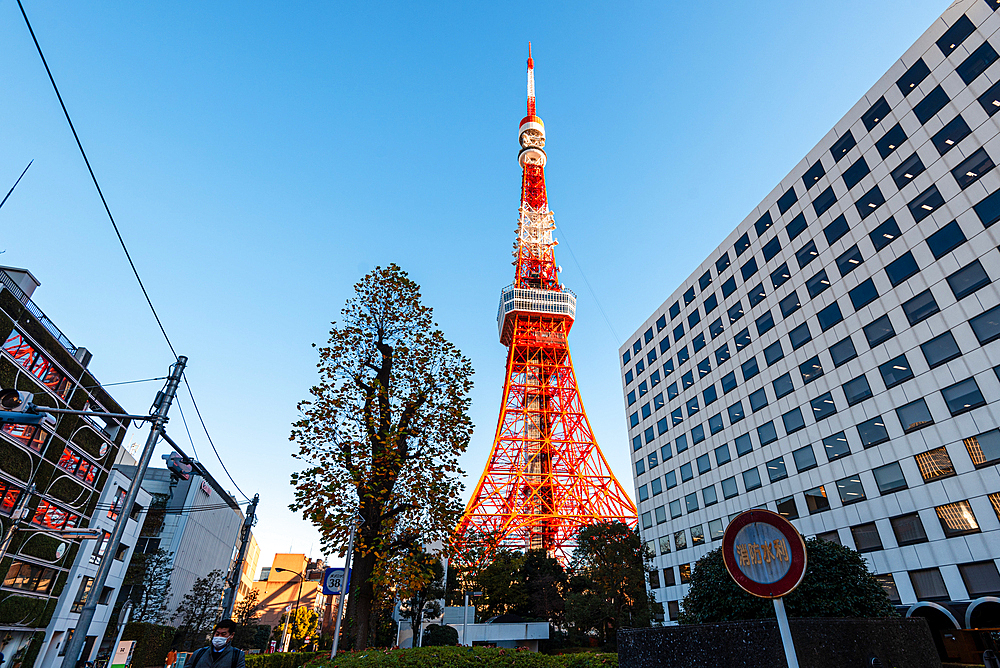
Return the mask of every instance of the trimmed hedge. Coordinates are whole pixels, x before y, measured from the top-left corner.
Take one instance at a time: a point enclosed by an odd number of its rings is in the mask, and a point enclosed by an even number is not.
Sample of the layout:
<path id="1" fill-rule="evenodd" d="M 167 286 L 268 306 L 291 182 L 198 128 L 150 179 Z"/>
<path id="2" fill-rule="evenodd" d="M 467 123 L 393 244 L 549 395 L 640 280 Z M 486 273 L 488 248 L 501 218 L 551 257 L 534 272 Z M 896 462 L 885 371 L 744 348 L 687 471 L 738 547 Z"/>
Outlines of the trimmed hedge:
<path id="1" fill-rule="evenodd" d="M 560 655 L 548 655 L 520 650 L 480 647 L 441 646 L 410 649 L 382 650 L 378 649 L 340 654 L 332 661 L 327 658 L 311 663 L 309 668 L 456 668 L 493 666 L 508 668 L 618 668 L 617 654 L 584 653 Z"/>
<path id="2" fill-rule="evenodd" d="M 139 667 L 160 666 L 164 665 L 176 632 L 175 628 L 171 626 L 140 622 L 131 622 L 126 625 L 121 640 L 133 640 L 138 641 L 134 648 L 131 665 Z"/>
<path id="3" fill-rule="evenodd" d="M 247 654 L 245 657 L 246 668 L 301 668 L 314 659 L 329 657 L 329 652 L 286 652 L 284 653 L 260 654 Z"/>

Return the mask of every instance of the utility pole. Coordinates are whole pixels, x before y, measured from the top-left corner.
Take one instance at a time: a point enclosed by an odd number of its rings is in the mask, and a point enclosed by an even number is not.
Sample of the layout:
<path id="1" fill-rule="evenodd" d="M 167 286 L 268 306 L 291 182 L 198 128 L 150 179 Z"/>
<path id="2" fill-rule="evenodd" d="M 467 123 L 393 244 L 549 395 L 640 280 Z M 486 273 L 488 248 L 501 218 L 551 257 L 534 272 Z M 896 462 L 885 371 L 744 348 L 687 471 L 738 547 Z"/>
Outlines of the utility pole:
<path id="1" fill-rule="evenodd" d="M 249 546 L 252 528 L 255 523 L 255 513 L 259 500 L 259 493 L 255 495 L 248 509 L 241 533 L 241 542 L 237 558 L 229 579 L 229 588 L 225 595 L 222 619 L 231 619 L 234 607 L 236 595 L 241 579 L 242 569 Z"/>
<path id="2" fill-rule="evenodd" d="M 84 606 L 72 638 L 68 644 L 62 664 L 62 668 L 75 668 L 80 656 L 100 598 L 114 560 L 106 557 L 116 554 L 129 518 L 130 511 L 138 495 L 143 479 L 162 429 L 167 420 L 167 414 L 177 391 L 187 360 L 186 356 L 179 356 L 172 366 L 163 390 L 156 395 L 151 411 L 152 417 L 149 434 L 138 462 L 135 474 L 119 512 L 109 543 Z"/>

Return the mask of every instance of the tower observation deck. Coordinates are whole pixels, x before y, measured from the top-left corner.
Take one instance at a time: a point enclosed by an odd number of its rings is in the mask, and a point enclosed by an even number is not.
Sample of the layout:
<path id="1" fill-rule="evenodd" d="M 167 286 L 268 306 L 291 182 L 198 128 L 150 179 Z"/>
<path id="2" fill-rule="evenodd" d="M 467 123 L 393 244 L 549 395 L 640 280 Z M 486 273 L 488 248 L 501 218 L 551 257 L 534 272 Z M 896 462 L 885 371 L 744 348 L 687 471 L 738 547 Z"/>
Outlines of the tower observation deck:
<path id="1" fill-rule="evenodd" d="M 544 175 L 546 161 L 544 124 L 536 114 L 533 65 L 529 43 L 527 101 L 527 115 L 520 121 L 518 160 L 522 170 L 521 196 L 514 248 L 514 282 L 501 290 L 497 319 L 500 342 L 509 349 L 498 425 L 489 459 L 458 526 L 455 539 L 460 557 L 471 559 L 486 558 L 498 548 L 541 549 L 565 563 L 573 549 L 578 531 L 589 524 L 617 520 L 636 526 L 636 508 L 611 471 L 595 439 L 581 400 L 567 340 L 576 316 L 576 295 L 558 281 L 560 269 L 555 260 L 554 215 L 548 206 Z"/>

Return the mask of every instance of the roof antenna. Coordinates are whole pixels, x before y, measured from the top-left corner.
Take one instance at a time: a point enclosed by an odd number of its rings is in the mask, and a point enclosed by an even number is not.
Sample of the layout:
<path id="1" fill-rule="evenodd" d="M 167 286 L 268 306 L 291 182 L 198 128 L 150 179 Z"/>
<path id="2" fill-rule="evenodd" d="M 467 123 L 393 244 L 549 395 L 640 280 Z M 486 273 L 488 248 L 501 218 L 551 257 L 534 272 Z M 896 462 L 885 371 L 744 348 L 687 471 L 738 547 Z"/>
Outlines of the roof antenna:
<path id="1" fill-rule="evenodd" d="M 0 209 L 10 196 L 33 162 L 33 158 L 28 164 L 6 195 L 0 203 Z"/>

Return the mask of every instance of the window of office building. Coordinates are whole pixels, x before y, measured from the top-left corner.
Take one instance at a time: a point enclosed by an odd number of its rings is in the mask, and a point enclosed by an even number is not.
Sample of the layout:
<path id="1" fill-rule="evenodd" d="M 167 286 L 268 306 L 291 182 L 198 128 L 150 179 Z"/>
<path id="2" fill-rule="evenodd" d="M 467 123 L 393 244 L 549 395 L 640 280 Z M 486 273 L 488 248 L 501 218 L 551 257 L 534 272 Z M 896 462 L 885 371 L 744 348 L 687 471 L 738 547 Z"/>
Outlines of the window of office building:
<path id="1" fill-rule="evenodd" d="M 801 473 L 816 467 L 817 463 L 812 445 L 807 445 L 796 450 L 792 453 L 797 472 Z"/>
<path id="2" fill-rule="evenodd" d="M 924 482 L 930 482 L 955 475 L 955 470 L 951 459 L 947 451 L 946 447 L 943 446 L 915 455 L 915 460 Z"/>
<path id="3" fill-rule="evenodd" d="M 995 429 L 966 438 L 963 441 L 972 461 L 976 468 L 980 468 L 1000 463 L 1000 430 Z"/>
<path id="4" fill-rule="evenodd" d="M 895 336 L 895 332 L 888 315 L 884 315 L 862 328 L 870 348 L 873 348 Z"/>
<path id="5" fill-rule="evenodd" d="M 841 501 L 845 505 L 862 501 L 866 499 L 864 489 L 859 475 L 855 474 L 836 481 L 836 484 Z"/>
<path id="6" fill-rule="evenodd" d="M 993 560 L 962 564 L 957 565 L 970 597 L 974 598 L 989 595 L 994 596 L 1000 593 L 1000 574 Z"/>
<path id="7" fill-rule="evenodd" d="M 949 595 L 942 576 L 939 569 L 935 567 L 926 569 L 915 570 L 908 573 L 915 595 L 920 600 L 947 600 Z"/>
<path id="8" fill-rule="evenodd" d="M 806 171 L 802 178 L 804 186 L 807 190 L 817 183 L 826 173 L 821 160 L 817 160 L 811 168 Z M 998 89 L 997 96 L 1000 100 L 1000 86 L 997 86 Z M 1000 104 L 998 104 L 996 108 L 1000 109 Z M 986 106 L 984 103 L 984 109 Z"/>
<path id="9" fill-rule="evenodd" d="M 909 210 L 915 221 L 919 223 L 944 204 L 944 199 L 938 190 L 936 186 L 932 185 L 907 204 Z"/>
<path id="10" fill-rule="evenodd" d="M 812 400 L 810 403 L 813 413 L 814 419 L 818 422 L 836 413 L 837 411 L 831 392 L 827 392 Z"/>
<path id="11" fill-rule="evenodd" d="M 868 111 L 862 116 L 862 120 L 867 130 L 870 131 L 890 113 L 890 106 L 883 96 L 876 101 Z"/>
<path id="12" fill-rule="evenodd" d="M 705 507 L 708 507 L 717 503 L 718 501 L 717 491 L 714 485 L 711 485 L 702 489 L 702 495 Z"/>
<path id="13" fill-rule="evenodd" d="M 817 314 L 817 319 L 820 325 L 822 331 L 826 331 L 843 320 L 843 316 L 838 302 L 835 301 L 826 307 L 820 310 Z M 851 294 L 852 301 L 856 298 L 853 290 Z"/>
<path id="14" fill-rule="evenodd" d="M 796 350 L 810 341 L 812 338 L 807 322 L 800 325 L 789 332 L 789 339 L 792 345 L 792 349 Z M 822 316 L 820 319 L 822 324 Z M 834 301 L 834 306 L 837 304 Z"/>
<path id="15" fill-rule="evenodd" d="M 856 550 L 862 553 L 874 551 L 883 549 L 882 543 L 874 521 L 864 524 L 852 526 L 851 531 L 855 544 Z"/>
<path id="16" fill-rule="evenodd" d="M 907 488 L 907 484 L 901 468 L 899 462 L 895 462 L 872 469 L 880 494 L 887 494 L 902 490 Z"/>
<path id="17" fill-rule="evenodd" d="M 970 319 L 969 322 L 977 339 L 982 346 L 1000 337 L 1000 306 L 998 306 Z"/>
<path id="18" fill-rule="evenodd" d="M 935 507 L 935 511 L 947 538 L 976 533 L 980 531 L 978 522 L 973 512 L 971 505 L 967 500 L 964 500 Z"/>
<path id="19" fill-rule="evenodd" d="M 821 270 L 806 281 L 807 292 L 809 293 L 810 298 L 814 298 L 830 287 L 831 284 L 825 270 Z"/>
<path id="20" fill-rule="evenodd" d="M 679 551 L 687 548 L 686 532 L 683 530 L 677 531 L 674 534 L 675 549 Z M 683 566 L 682 571 L 683 573 Z M 683 577 L 682 580 L 683 583 Z"/>
<path id="21" fill-rule="evenodd" d="M 885 590 L 890 602 L 894 604 L 899 604 L 901 601 L 892 573 L 885 573 L 883 574 L 874 574 L 873 577 L 883 588 Z"/>
<path id="22" fill-rule="evenodd" d="M 950 98 L 940 85 L 933 89 L 919 102 L 914 107 L 914 113 L 922 125 L 925 124 L 939 112 L 941 111 L 950 100 Z"/>
<path id="23" fill-rule="evenodd" d="M 863 156 L 854 163 L 843 172 L 843 179 L 845 184 L 849 190 L 855 186 L 865 176 L 870 173 L 870 169 Z"/>
<path id="24" fill-rule="evenodd" d="M 925 401 L 921 398 L 896 409 L 896 412 L 905 433 L 911 432 L 932 424 L 934 422 Z"/>
<path id="25" fill-rule="evenodd" d="M 868 278 L 857 286 L 850 290 L 848 294 L 855 311 L 859 310 L 879 297 L 879 295 L 872 279 Z"/>
<path id="26" fill-rule="evenodd" d="M 884 159 L 894 152 L 907 138 L 906 133 L 898 122 L 878 140 L 874 143 L 881 157 Z"/>
<path id="27" fill-rule="evenodd" d="M 829 352 L 836 368 L 848 361 L 857 357 L 856 349 L 850 336 L 848 336 L 830 347 Z"/>
<path id="28" fill-rule="evenodd" d="M 901 189 L 911 182 L 917 176 L 925 171 L 925 167 L 918 154 L 915 151 L 910 157 L 906 159 L 896 168 L 891 172 L 891 176 L 897 187 Z"/>
<path id="29" fill-rule="evenodd" d="M 694 546 L 704 544 L 705 541 L 703 529 L 703 525 L 699 524 L 694 526 L 690 528 L 691 538 L 691 545 Z"/>
<path id="30" fill-rule="evenodd" d="M 842 388 L 848 401 L 848 404 L 852 406 L 874 396 L 865 375 L 863 374 L 843 384 Z"/>
<path id="31" fill-rule="evenodd" d="M 905 354 L 898 356 L 879 366 L 879 371 L 887 388 L 893 387 L 914 377 L 914 375 Z"/>
<path id="32" fill-rule="evenodd" d="M 941 393 L 951 414 L 955 416 L 987 404 L 974 378 L 971 377 L 942 389 Z"/>
<path id="33" fill-rule="evenodd" d="M 744 485 L 746 490 L 749 491 L 759 488 L 762 486 L 759 470 L 755 467 L 743 472 Z"/>
<path id="34" fill-rule="evenodd" d="M 766 467 L 768 473 L 769 481 L 773 483 L 788 477 L 787 470 L 782 456 L 774 459 L 767 462 Z"/>
<path id="35" fill-rule="evenodd" d="M 847 438 L 845 432 L 841 431 L 826 437 L 822 441 L 827 459 L 831 461 L 850 455 L 850 451 Z"/>
<path id="36" fill-rule="evenodd" d="M 773 421 L 765 423 L 757 428 L 758 437 L 762 446 L 776 441 L 777 437 L 776 430 Z"/>
<path id="37" fill-rule="evenodd" d="M 804 383 L 807 384 L 821 377 L 824 373 L 818 356 L 814 356 L 799 366 L 800 374 Z"/>
<path id="38" fill-rule="evenodd" d="M 871 419 L 858 424 L 857 429 L 858 433 L 865 448 L 872 447 L 881 443 L 890 440 L 883 420 L 881 415 Z"/>
<path id="39" fill-rule="evenodd" d="M 891 518 L 890 523 L 898 545 L 902 546 L 927 542 L 928 539 L 918 512 L 911 513 Z"/>
<path id="40" fill-rule="evenodd" d="M 961 300 L 982 288 L 990 284 L 991 281 L 978 259 L 973 261 L 947 277 L 947 282 L 957 300 Z"/>
<path id="41" fill-rule="evenodd" d="M 961 114 L 947 124 L 931 138 L 932 143 L 938 151 L 940 155 L 944 155 L 958 144 L 962 139 L 971 134 L 971 130 Z"/>
<path id="42" fill-rule="evenodd" d="M 790 373 L 787 372 L 775 379 L 772 383 L 776 398 L 779 399 L 792 392 L 794 388 Z"/>
<path id="43" fill-rule="evenodd" d="M 787 434 L 789 434 L 799 430 L 805 427 L 804 419 L 800 408 L 796 407 L 782 415 L 783 425 Z"/>
<path id="44" fill-rule="evenodd" d="M 825 511 L 830 509 L 830 504 L 824 486 L 819 486 L 805 491 L 804 496 L 809 513 L 812 514 Z"/>
<path id="45" fill-rule="evenodd" d="M 734 441 L 738 458 L 752 451 L 752 441 L 749 434 L 743 434 L 736 437 Z"/>
<path id="46" fill-rule="evenodd" d="M 799 517 L 797 508 L 795 503 L 794 496 L 788 496 L 775 502 L 778 514 L 789 520 L 797 519 Z"/>
<path id="47" fill-rule="evenodd" d="M 995 165 L 985 150 L 981 148 L 974 153 L 951 171 L 952 174 L 958 184 L 963 190 L 977 181 L 983 175 L 993 170 Z"/>
<path id="48" fill-rule="evenodd" d="M 773 315 L 769 309 L 756 319 L 755 323 L 758 335 L 762 335 L 774 327 L 774 322 Z"/>
<path id="49" fill-rule="evenodd" d="M 721 485 L 724 498 L 729 499 L 738 495 L 738 490 L 735 477 L 730 477 L 721 481 Z"/>

